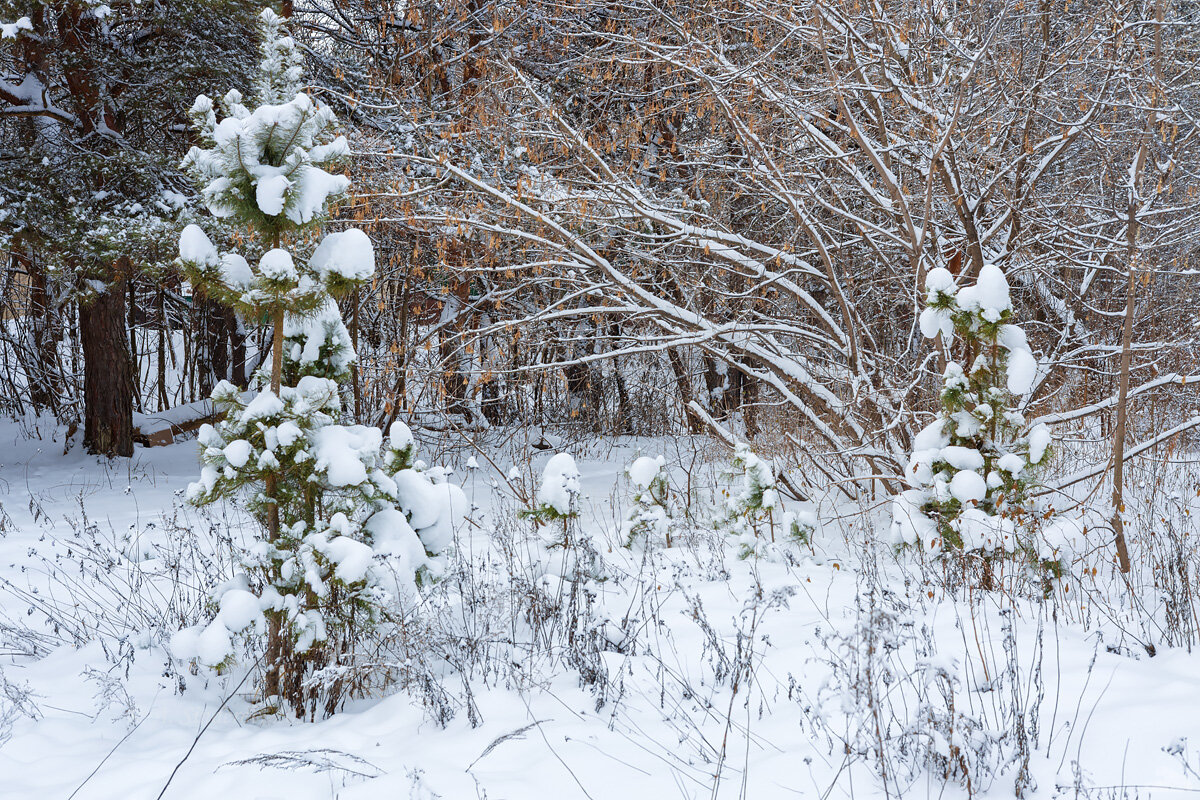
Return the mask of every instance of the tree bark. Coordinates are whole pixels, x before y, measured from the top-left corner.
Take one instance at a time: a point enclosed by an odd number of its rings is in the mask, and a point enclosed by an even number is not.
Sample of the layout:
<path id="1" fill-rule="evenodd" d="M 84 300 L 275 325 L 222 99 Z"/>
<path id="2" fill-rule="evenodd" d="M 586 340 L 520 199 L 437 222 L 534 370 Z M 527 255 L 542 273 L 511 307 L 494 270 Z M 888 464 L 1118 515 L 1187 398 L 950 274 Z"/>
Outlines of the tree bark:
<path id="1" fill-rule="evenodd" d="M 52 300 L 46 273 L 36 262 L 35 258 L 23 252 L 18 244 L 14 244 L 12 252 L 13 265 L 24 270 L 29 282 L 28 326 L 32 341 L 32 355 L 36 360 L 24 366 L 29 387 L 30 401 L 38 409 L 46 408 L 57 416 L 60 409 L 59 399 L 61 392 L 57 352 L 60 339 L 59 328 L 56 318 L 58 312 Z"/>
<path id="2" fill-rule="evenodd" d="M 132 377 L 125 323 L 125 280 L 121 277 L 108 285 L 92 299 L 80 305 L 81 340 L 84 357 L 84 446 L 90 452 L 107 456 L 129 456 L 133 455 L 132 394 Z"/>
<path id="3" fill-rule="evenodd" d="M 285 677 L 283 673 L 286 661 L 291 654 L 290 644 L 286 642 L 283 633 L 283 612 L 273 610 L 268 613 L 268 636 L 264 688 L 266 697 L 280 696 Z M 272 354 L 270 391 L 278 398 L 281 394 L 281 389 L 285 310 L 279 306 L 273 311 Z M 267 514 L 268 541 L 273 544 L 279 538 L 280 528 L 279 505 L 275 497 L 279 476 L 275 473 L 266 473 L 264 493 L 268 499 Z M 278 566 L 272 566 L 271 584 L 278 583 Z M 274 244 L 278 248 L 278 236 Z"/>
<path id="4" fill-rule="evenodd" d="M 1127 214 L 1126 239 L 1128 266 L 1128 279 L 1119 373 L 1119 390 L 1116 412 L 1113 453 L 1113 486 L 1112 503 L 1113 507 L 1112 524 L 1120 571 L 1129 574 L 1131 566 L 1123 524 L 1123 473 L 1125 442 L 1128 412 L 1127 404 L 1132 362 L 1132 338 L 1135 312 L 1137 244 L 1139 226 L 1137 215 L 1140 205 L 1137 188 L 1148 150 L 1143 142 L 1130 171 L 1129 202 Z"/>

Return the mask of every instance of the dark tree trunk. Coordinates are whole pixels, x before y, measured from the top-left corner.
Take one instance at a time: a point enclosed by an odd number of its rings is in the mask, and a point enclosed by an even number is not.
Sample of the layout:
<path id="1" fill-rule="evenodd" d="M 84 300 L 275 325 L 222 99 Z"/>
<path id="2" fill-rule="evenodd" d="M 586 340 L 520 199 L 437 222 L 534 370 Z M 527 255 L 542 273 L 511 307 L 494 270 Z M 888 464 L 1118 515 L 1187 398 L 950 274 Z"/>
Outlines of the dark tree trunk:
<path id="1" fill-rule="evenodd" d="M 200 394 L 206 396 L 210 394 L 217 381 L 229 378 L 229 351 L 227 345 L 228 336 L 226 311 L 223 306 L 198 294 L 194 300 L 198 325 L 195 342 L 195 362 L 198 390 Z"/>
<path id="2" fill-rule="evenodd" d="M 245 330 L 233 309 L 225 309 L 225 322 L 229 332 L 231 353 L 230 374 L 229 380 L 244 391 L 248 387 L 246 343 L 247 337 Z"/>
<path id="3" fill-rule="evenodd" d="M 705 354 L 703 358 L 706 395 L 705 402 L 701 403 L 717 420 L 723 420 L 727 418 L 735 406 L 730 402 L 730 368 L 724 365 L 720 365 L 715 358 Z"/>
<path id="4" fill-rule="evenodd" d="M 131 456 L 133 452 L 132 423 L 132 377 L 125 323 L 125 280 L 121 279 L 108 284 L 100 293 L 80 307 L 81 339 L 84 357 L 84 445 L 89 452 L 109 456 Z"/>
<path id="5" fill-rule="evenodd" d="M 693 399 L 693 394 L 690 375 L 683 359 L 676 348 L 669 348 L 667 352 L 668 360 L 675 378 L 678 391 L 688 425 L 689 433 L 696 434 L 702 432 L 703 428 L 702 423 L 690 406 Z"/>
<path id="6" fill-rule="evenodd" d="M 57 350 L 60 337 L 56 318 L 57 310 L 51 296 L 45 271 L 38 266 L 33 258 L 25 256 L 14 246 L 13 259 L 27 274 L 30 288 L 28 314 L 29 329 L 32 341 L 32 355 L 36 358 L 35 362 L 26 366 L 26 377 L 28 381 L 31 403 L 38 409 L 46 408 L 58 415 L 60 390 Z"/>

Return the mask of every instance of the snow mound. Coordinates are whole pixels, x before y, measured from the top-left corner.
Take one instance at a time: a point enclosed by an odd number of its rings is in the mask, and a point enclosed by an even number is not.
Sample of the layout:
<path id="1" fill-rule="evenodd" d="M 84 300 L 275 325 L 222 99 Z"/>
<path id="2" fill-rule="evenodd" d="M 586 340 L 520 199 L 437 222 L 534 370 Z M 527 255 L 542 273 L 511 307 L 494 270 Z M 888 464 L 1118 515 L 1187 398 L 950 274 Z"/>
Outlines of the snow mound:
<path id="1" fill-rule="evenodd" d="M 563 517 L 571 515 L 577 510 L 578 500 L 581 491 L 580 480 L 580 473 L 572 456 L 568 453 L 559 453 L 550 458 L 543 469 L 542 481 L 535 498 L 539 504 L 550 508 Z"/>

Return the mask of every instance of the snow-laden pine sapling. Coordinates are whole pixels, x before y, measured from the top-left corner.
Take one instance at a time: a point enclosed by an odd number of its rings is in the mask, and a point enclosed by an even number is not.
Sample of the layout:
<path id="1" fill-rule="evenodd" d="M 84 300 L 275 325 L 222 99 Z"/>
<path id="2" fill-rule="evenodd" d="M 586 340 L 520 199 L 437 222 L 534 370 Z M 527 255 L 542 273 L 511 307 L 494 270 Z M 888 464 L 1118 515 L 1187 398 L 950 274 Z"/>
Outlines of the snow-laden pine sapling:
<path id="1" fill-rule="evenodd" d="M 545 558 L 545 575 L 555 575 L 573 584 L 572 593 L 576 592 L 577 584 L 591 580 L 603 581 L 605 572 L 599 551 L 591 539 L 580 535 L 578 520 L 581 504 L 580 473 L 572 456 L 567 453 L 558 453 L 549 459 L 543 469 L 541 481 L 535 494 L 535 507 L 521 512 L 521 518 L 532 520 L 537 528 L 546 527 L 539 535 Z"/>
<path id="2" fill-rule="evenodd" d="M 233 90 L 222 99 L 224 118 L 218 121 L 212 102 L 202 95 L 190 111 L 204 147 L 193 147 L 184 161 L 212 215 L 231 220 L 271 246 L 254 265 L 238 252 L 219 252 L 199 225 L 187 225 L 180 238 L 180 265 L 200 291 L 233 307 L 244 320 L 269 319 L 273 325 L 271 361 L 255 377 L 257 392 L 246 396 L 225 381 L 211 395 L 222 419 L 200 430 L 202 473 L 187 495 L 196 506 L 227 498 L 244 503 L 266 532 L 243 552 L 240 577 L 214 593 L 220 607 L 212 624 L 177 636 L 177 651 L 213 667 L 229 664 L 237 635 L 254 628 L 266 631 L 264 696 L 282 698 L 300 715 L 316 711 L 312 677 L 326 668 L 352 664 L 355 644 L 372 627 L 386 599 L 414 591 L 416 580 L 448 543 L 447 522 L 466 502 L 432 474 L 414 471 L 412 436 L 403 423 L 395 423 L 386 442 L 379 428 L 342 424 L 340 387 L 349 382 L 355 354 L 335 300 L 374 275 L 374 251 L 368 236 L 356 229 L 328 234 L 305 261 L 285 247 L 285 237 L 317 224 L 349 186 L 348 179 L 325 170 L 348 157 L 349 149 L 332 112 L 301 91 L 300 54 L 273 11 L 261 14 L 263 60 L 252 103 Z M 335 708 L 340 690 L 336 685 L 326 692 L 326 712 Z"/>
<path id="3" fill-rule="evenodd" d="M 1061 577 L 1068 529 L 1060 525 L 1037 530 L 1039 516 L 1029 492 L 1049 454 L 1050 434 L 1045 425 L 1027 426 L 1016 400 L 1031 391 L 1038 366 L 1023 330 L 1012 322 L 1013 313 L 1008 281 L 998 266 L 985 264 L 974 286 L 958 287 L 951 273 L 939 267 L 928 274 L 926 306 L 919 319 L 922 332 L 928 338 L 941 341 L 952 356 L 943 373 L 939 412 L 935 420 L 914 437 L 904 477 L 911 487 L 893 499 L 892 532 L 897 546 L 918 546 L 927 553 L 979 564 L 979 579 L 985 588 L 993 583 L 992 564 L 1002 558 L 1015 557 L 1044 577 Z"/>
<path id="4" fill-rule="evenodd" d="M 774 469 L 770 462 L 755 454 L 747 444 L 738 442 L 728 475 L 734 484 L 717 519 L 717 525 L 739 539 L 739 558 L 746 558 L 759 553 L 764 544 L 776 542 L 777 512 L 781 505 Z M 763 536 L 764 529 L 769 539 Z"/>
<path id="5" fill-rule="evenodd" d="M 643 456 L 635 459 L 626 472 L 634 490 L 633 507 L 621 527 L 621 540 L 625 547 L 632 547 L 636 539 L 643 539 L 646 543 L 662 540 L 668 548 L 672 545 L 671 528 L 673 517 L 671 511 L 668 479 L 665 468 L 665 458 L 660 455 L 654 458 Z"/>
<path id="6" fill-rule="evenodd" d="M 543 469 L 542 479 L 535 495 L 535 507 L 520 512 L 521 517 L 542 525 L 558 522 L 562 524 L 562 538 L 554 544 L 566 547 L 570 542 L 570 522 L 578 517 L 580 506 L 580 473 L 570 453 L 558 453 L 549 459 Z"/>
<path id="7" fill-rule="evenodd" d="M 811 548 L 817 528 L 817 517 L 812 511 L 785 511 L 782 516 L 782 527 L 787 537 L 797 543 Z"/>

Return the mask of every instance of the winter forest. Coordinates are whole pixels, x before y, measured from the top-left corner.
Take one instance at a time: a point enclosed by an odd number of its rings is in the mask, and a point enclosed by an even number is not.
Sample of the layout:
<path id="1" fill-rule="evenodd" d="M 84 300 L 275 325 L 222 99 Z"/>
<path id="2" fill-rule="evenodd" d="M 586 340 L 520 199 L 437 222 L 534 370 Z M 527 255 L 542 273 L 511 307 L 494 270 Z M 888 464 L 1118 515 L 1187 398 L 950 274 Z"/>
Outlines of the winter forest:
<path id="1" fill-rule="evenodd" d="M 1200 6 L 1192 0 L 433 0 L 0 0 L 0 798 L 177 798 L 491 800 L 1030 798 L 1097 800 L 1196 797 L 1200 784 Z"/>

